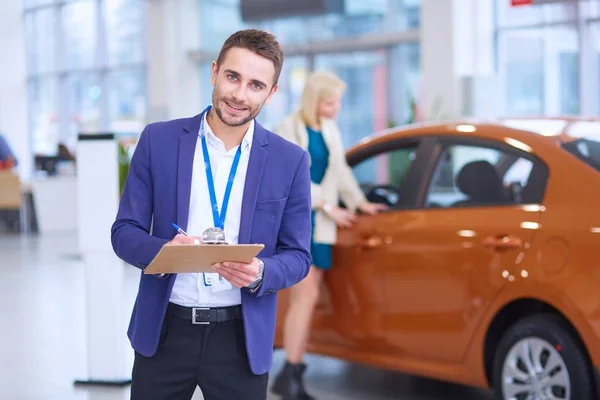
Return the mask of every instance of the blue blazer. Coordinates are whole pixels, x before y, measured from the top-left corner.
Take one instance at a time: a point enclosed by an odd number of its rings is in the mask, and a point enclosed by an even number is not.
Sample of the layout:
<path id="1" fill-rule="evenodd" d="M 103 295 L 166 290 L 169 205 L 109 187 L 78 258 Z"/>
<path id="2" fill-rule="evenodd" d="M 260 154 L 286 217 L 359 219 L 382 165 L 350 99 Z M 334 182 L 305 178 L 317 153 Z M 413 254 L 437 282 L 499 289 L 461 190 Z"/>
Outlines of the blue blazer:
<path id="1" fill-rule="evenodd" d="M 310 256 L 311 214 L 309 161 L 305 151 L 255 123 L 255 129 L 243 195 L 239 236 L 239 244 L 260 243 L 266 245 L 259 255 L 265 265 L 262 285 L 256 294 L 242 288 L 242 309 L 247 351 L 251 370 L 256 374 L 263 374 L 271 368 L 276 314 L 276 293 L 301 281 L 308 273 L 312 261 Z M 172 222 L 187 230 L 194 154 L 202 115 L 189 118 L 151 124 L 144 128 L 132 159 L 129 172 L 111 234 L 112 244 L 115 253 L 126 262 L 143 270 L 152 260 L 163 246 L 176 235 Z M 128 331 L 128 336 L 134 350 L 148 358 L 156 353 L 161 329 L 176 274 L 161 277 L 141 273 L 139 288 Z"/>

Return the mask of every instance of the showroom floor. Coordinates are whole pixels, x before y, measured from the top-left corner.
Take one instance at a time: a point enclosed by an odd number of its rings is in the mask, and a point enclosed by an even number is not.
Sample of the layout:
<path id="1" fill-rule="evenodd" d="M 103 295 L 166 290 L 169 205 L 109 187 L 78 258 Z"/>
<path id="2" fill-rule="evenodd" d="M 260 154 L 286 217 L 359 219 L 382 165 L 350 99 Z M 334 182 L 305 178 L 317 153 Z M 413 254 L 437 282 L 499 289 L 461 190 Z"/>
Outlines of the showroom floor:
<path id="1" fill-rule="evenodd" d="M 86 351 L 86 315 L 83 264 L 77 256 L 77 239 L 75 235 L 63 233 L 41 237 L 29 236 L 0 236 L 0 315 L 4 316 L 0 335 L 0 357 L 2 369 L 0 376 L 0 400 L 125 400 L 129 398 L 127 389 L 108 389 L 74 386 L 72 381 L 85 377 L 87 360 Z M 306 358 L 310 366 L 306 379 L 310 390 L 319 400 L 363 399 L 374 400 L 393 399 L 408 400 L 412 399 L 427 400 L 450 399 L 473 400 L 491 400 L 490 393 L 461 386 L 398 374 L 355 365 L 322 357 L 310 356 Z M 123 334 L 137 287 L 138 271 L 133 268 L 124 268 L 122 274 Z M 124 340 L 123 355 L 125 370 L 129 371 L 131 351 Z M 274 371 L 282 364 L 282 354 L 278 351 L 275 355 Z M 202 399 L 201 393 L 196 393 L 194 400 Z M 279 398 L 270 395 L 269 400 Z"/>

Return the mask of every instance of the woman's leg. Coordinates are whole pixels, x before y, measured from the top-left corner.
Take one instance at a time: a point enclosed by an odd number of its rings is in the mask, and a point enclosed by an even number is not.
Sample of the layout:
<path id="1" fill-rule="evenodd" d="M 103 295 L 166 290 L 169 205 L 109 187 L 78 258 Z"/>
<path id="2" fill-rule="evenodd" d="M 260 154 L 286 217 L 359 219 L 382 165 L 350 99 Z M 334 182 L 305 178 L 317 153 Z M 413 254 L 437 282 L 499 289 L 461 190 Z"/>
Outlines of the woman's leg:
<path id="1" fill-rule="evenodd" d="M 302 361 L 309 340 L 312 317 L 314 310 L 319 298 L 320 286 L 323 279 L 324 271 L 316 267 L 312 266 L 306 278 L 290 288 L 290 296 L 288 309 L 284 322 L 284 347 L 286 354 L 286 363 L 277 377 L 272 388 L 273 392 L 282 395 L 284 400 L 310 400 L 314 399 L 305 390 L 302 379 L 305 367 Z"/>
<path id="2" fill-rule="evenodd" d="M 305 279 L 290 288 L 290 300 L 284 325 L 284 347 L 286 355 L 286 360 L 291 363 L 301 363 L 306 349 L 310 334 L 310 330 L 313 313 L 319 298 L 320 288 L 324 275 L 324 271 L 316 267 L 311 266 L 309 273 Z"/>

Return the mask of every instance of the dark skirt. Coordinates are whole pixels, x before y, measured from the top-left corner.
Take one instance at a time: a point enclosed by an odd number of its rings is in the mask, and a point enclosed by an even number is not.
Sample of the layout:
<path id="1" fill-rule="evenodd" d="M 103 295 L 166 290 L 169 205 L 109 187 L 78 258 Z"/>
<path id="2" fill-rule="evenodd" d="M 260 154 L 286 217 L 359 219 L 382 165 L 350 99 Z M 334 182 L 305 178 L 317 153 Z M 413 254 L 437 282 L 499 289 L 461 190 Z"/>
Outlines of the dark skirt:
<path id="1" fill-rule="evenodd" d="M 312 226 L 311 245 L 310 249 L 313 262 L 312 264 L 316 267 L 320 269 L 326 270 L 330 268 L 332 263 L 332 245 L 329 244 L 317 243 L 314 241 L 315 211 L 312 211 Z"/>

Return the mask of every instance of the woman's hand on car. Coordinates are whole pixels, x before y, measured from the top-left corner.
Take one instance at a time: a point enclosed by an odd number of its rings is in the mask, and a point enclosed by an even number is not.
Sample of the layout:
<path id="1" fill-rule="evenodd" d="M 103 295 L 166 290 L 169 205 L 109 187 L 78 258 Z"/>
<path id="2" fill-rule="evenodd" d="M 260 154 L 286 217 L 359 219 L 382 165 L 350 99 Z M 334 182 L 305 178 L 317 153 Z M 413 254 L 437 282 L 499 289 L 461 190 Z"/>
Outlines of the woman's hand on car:
<path id="1" fill-rule="evenodd" d="M 343 208 L 333 206 L 326 214 L 339 226 L 345 228 L 350 228 L 356 221 L 356 215 L 353 213 Z"/>
<path id="2" fill-rule="evenodd" d="M 388 209 L 388 205 L 377 203 L 365 202 L 360 204 L 359 204 L 357 208 L 359 210 L 363 213 L 369 215 L 374 215 L 380 212 Z"/>

